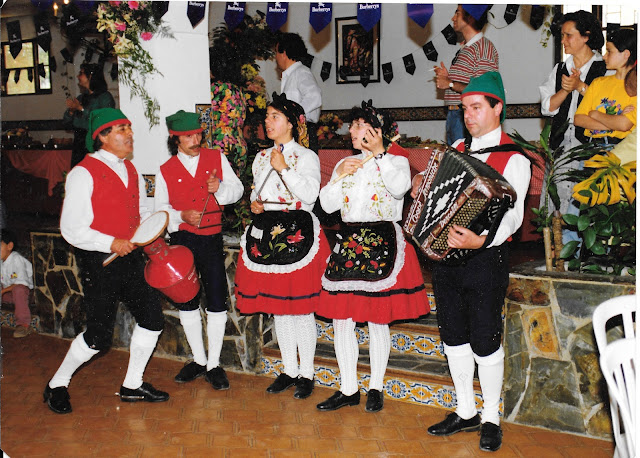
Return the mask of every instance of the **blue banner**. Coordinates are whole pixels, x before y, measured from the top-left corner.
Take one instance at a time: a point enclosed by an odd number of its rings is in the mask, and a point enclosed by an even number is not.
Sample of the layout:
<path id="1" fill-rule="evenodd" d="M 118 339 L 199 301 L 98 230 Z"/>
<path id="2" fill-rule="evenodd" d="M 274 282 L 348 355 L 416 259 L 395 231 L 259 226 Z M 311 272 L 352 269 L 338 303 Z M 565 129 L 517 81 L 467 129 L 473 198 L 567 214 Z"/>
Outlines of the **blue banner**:
<path id="1" fill-rule="evenodd" d="M 242 21 L 245 14 L 246 2 L 227 2 L 225 10 L 224 19 L 229 29 L 232 30 L 236 28 Z"/>
<path id="2" fill-rule="evenodd" d="M 381 15 L 381 3 L 357 3 L 357 17 L 358 21 L 365 31 L 369 31 L 380 21 Z"/>
<path id="3" fill-rule="evenodd" d="M 267 24 L 272 31 L 275 32 L 281 28 L 287 21 L 288 11 L 288 2 L 269 2 L 267 9 L 266 20 Z"/>
<path id="4" fill-rule="evenodd" d="M 194 28 L 204 19 L 206 4 L 206 2 L 188 1 L 187 12 L 187 16 L 193 28 Z"/>
<path id="5" fill-rule="evenodd" d="M 324 29 L 327 25 L 331 23 L 332 17 L 332 3 L 325 3 L 319 2 L 317 3 L 310 3 L 310 9 L 309 22 L 313 28 L 316 33 L 318 33 Z"/>
<path id="6" fill-rule="evenodd" d="M 424 28 L 430 19 L 433 14 L 434 10 L 433 4 L 407 4 L 407 8 L 408 16 L 416 23 L 420 26 Z"/>

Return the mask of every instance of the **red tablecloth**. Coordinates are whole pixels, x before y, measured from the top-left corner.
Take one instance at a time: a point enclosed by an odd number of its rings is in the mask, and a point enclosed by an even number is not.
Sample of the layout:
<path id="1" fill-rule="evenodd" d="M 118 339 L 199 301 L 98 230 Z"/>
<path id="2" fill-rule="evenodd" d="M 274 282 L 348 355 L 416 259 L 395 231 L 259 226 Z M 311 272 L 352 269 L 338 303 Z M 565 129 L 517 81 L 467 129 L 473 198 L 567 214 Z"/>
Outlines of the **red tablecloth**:
<path id="1" fill-rule="evenodd" d="M 71 150 L 5 150 L 3 152 L 9 159 L 13 167 L 27 174 L 48 180 L 48 193 L 50 197 L 53 193 L 55 185 L 64 180 L 64 173 L 70 171 L 71 157 Z"/>

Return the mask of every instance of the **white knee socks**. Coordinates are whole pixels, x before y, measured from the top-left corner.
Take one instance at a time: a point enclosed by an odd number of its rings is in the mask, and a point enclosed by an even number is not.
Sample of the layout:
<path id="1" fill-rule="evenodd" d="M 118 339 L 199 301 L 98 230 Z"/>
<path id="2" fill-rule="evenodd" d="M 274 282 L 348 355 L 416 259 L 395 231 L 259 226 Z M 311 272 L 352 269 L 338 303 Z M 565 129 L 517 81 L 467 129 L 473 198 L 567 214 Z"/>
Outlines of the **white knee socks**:
<path id="1" fill-rule="evenodd" d="M 274 321 L 276 334 L 284 367 L 284 373 L 291 377 L 297 377 L 299 373 L 297 353 L 296 334 L 296 328 L 295 316 L 291 315 L 274 315 Z"/>
<path id="2" fill-rule="evenodd" d="M 379 391 L 383 391 L 384 376 L 387 366 L 390 352 L 391 338 L 390 340 L 389 326 L 386 324 L 377 324 L 368 322 L 369 338 L 370 339 L 369 346 L 371 372 L 371 376 L 369 384 L 369 389 L 374 389 Z"/>
<path id="3" fill-rule="evenodd" d="M 295 320 L 296 338 L 297 346 L 300 362 L 299 372 L 302 377 L 313 380 L 315 371 L 314 366 L 314 361 L 317 338 L 317 331 L 314 313 L 306 315 L 301 315 L 295 316 Z"/>
<path id="4" fill-rule="evenodd" d="M 359 353 L 358 344 L 355 334 L 355 322 L 350 319 L 343 320 L 333 319 L 334 335 L 334 344 L 336 356 L 340 372 L 341 382 L 340 391 L 345 395 L 349 396 L 354 394 L 358 391 L 357 376 L 357 365 Z"/>
<path id="5" fill-rule="evenodd" d="M 83 338 L 84 332 L 82 332 L 73 340 L 67 353 L 63 361 L 55 374 L 49 383 L 49 388 L 63 387 L 61 386 L 68 387 L 70 383 L 71 378 L 74 373 L 81 365 L 90 360 L 93 356 L 99 352 L 98 350 L 90 349 Z"/>
<path id="6" fill-rule="evenodd" d="M 482 357 L 473 354 L 478 365 L 478 374 L 483 396 L 482 423 L 489 422 L 498 425 L 500 424 L 499 409 L 499 405 L 503 382 L 504 370 L 504 351 L 501 345 L 499 349 L 490 355 Z"/>
<path id="7" fill-rule="evenodd" d="M 202 329 L 202 322 L 200 309 L 188 311 L 179 311 L 179 316 L 181 324 L 183 327 L 187 341 L 191 349 L 194 361 L 201 366 L 207 365 L 207 356 L 206 356 L 203 342 Z"/>
<path id="8" fill-rule="evenodd" d="M 208 348 L 207 371 L 219 366 L 221 352 L 224 339 L 227 317 L 227 312 L 211 312 L 207 311 L 207 328 Z"/>
<path id="9" fill-rule="evenodd" d="M 130 358 L 127 373 L 124 381 L 122 385 L 127 388 L 132 389 L 137 389 L 142 385 L 143 379 L 143 373 L 157 343 L 158 338 L 162 331 L 154 331 L 143 328 L 136 324 L 132 334 L 130 348 Z"/>
<path id="10" fill-rule="evenodd" d="M 455 389 L 457 402 L 456 414 L 463 419 L 469 419 L 473 417 L 477 414 L 473 390 L 473 379 L 475 366 L 473 353 L 470 344 L 465 344 L 457 346 L 448 346 L 444 343 L 444 348 Z"/>

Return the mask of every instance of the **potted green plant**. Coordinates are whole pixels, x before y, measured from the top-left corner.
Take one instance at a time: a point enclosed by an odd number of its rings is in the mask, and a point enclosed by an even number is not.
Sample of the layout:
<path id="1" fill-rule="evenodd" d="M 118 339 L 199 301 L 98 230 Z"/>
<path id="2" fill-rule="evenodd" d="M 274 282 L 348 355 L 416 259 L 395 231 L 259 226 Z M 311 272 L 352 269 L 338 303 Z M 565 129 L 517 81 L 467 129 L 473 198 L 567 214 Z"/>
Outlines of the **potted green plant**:
<path id="1" fill-rule="evenodd" d="M 535 216 L 531 223 L 537 226 L 537 231 L 542 233 L 545 247 L 546 270 L 564 270 L 564 262 L 559 258 L 562 250 L 562 216 L 560 212 L 560 199 L 558 193 L 558 183 L 565 180 L 580 181 L 584 176 L 585 172 L 580 170 L 571 170 L 566 166 L 573 161 L 583 161 L 591 157 L 602 148 L 590 143 L 582 144 L 565 151 L 563 145 L 556 148 L 551 148 L 551 119 L 547 118 L 545 125 L 540 134 L 539 142 L 533 143 L 526 140 L 516 131 L 509 135 L 516 144 L 532 155 L 531 159 L 534 167 L 540 167 L 534 156 L 540 157 L 544 165 L 543 198 L 540 207 L 531 209 Z M 566 122 L 564 126 L 556 135 L 563 136 L 568 124 Z"/>
<path id="2" fill-rule="evenodd" d="M 586 162 L 584 167 L 593 172 L 590 177 L 574 186 L 574 198 L 580 202 L 580 215 L 564 215 L 564 221 L 569 225 L 577 228 L 581 241 L 573 241 L 566 244 L 560 254 L 561 258 L 569 260 L 568 264 L 569 270 L 592 273 L 620 275 L 626 273 L 635 276 L 635 240 L 636 218 L 635 197 L 636 161 L 623 164 L 612 151 L 596 155 Z"/>

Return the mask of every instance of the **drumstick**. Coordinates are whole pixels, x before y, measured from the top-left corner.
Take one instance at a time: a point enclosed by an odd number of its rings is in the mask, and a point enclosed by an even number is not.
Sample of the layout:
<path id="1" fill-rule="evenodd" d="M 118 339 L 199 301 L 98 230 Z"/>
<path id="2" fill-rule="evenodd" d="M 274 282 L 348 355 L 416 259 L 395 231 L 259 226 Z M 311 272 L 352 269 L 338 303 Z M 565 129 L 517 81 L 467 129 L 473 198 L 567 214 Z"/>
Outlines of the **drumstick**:
<path id="1" fill-rule="evenodd" d="M 332 180 L 330 184 L 334 184 L 336 183 L 350 174 L 349 172 L 344 172 L 339 176 Z M 368 161 L 374 157 L 375 155 L 376 154 L 372 153 L 364 159 L 362 160 L 362 164 L 366 163 Z M 390 139 L 388 139 L 392 142 L 396 141 L 402 136 L 398 135 L 397 135 Z"/>

